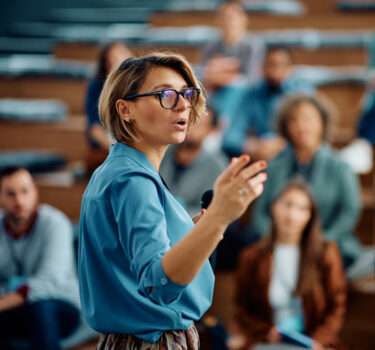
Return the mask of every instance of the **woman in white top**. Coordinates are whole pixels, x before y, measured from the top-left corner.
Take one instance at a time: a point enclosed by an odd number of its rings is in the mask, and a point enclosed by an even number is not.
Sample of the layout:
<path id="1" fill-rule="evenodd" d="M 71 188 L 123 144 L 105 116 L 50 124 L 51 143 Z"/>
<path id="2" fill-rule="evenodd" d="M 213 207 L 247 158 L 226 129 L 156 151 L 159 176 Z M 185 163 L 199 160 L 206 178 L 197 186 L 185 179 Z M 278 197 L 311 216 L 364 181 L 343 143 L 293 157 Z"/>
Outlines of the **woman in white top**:
<path id="1" fill-rule="evenodd" d="M 244 250 L 241 256 L 237 273 L 235 301 L 236 309 L 236 322 L 245 341 L 244 349 L 259 343 L 282 343 L 286 339 L 280 334 L 287 333 L 308 335 L 312 340 L 311 345 L 314 350 L 326 347 L 337 348 L 339 344 L 337 335 L 343 323 L 346 301 L 346 283 L 342 260 L 336 242 L 324 242 L 322 236 L 316 204 L 306 184 L 300 179 L 293 179 L 283 190 L 273 203 L 271 208 L 272 226 L 270 235 L 256 244 Z"/>

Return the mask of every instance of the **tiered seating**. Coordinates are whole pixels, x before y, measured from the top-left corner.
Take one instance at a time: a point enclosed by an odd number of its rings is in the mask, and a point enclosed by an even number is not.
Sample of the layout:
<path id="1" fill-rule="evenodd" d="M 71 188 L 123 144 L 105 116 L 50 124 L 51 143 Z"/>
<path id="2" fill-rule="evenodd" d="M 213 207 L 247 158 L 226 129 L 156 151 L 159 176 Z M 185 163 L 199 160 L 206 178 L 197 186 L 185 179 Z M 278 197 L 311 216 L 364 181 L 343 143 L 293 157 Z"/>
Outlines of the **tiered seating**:
<path id="1" fill-rule="evenodd" d="M 366 65 L 368 60 L 367 49 L 371 41 L 371 31 L 364 30 L 355 32 L 341 31 L 300 30 L 273 30 L 257 31 L 250 34 L 260 37 L 268 45 L 287 45 L 291 47 L 296 64 L 323 65 Z M 181 53 L 193 63 L 200 63 L 203 45 L 219 34 L 216 28 L 204 26 L 154 28 L 146 29 L 144 27 L 130 28 L 130 33 L 124 38 L 135 52 L 148 52 L 160 48 L 168 49 Z M 101 30 L 101 35 L 95 36 L 97 29 L 92 27 L 85 27 L 81 34 L 69 39 L 56 38 L 57 42 L 53 53 L 60 58 L 67 59 L 96 60 L 100 44 L 103 39 L 117 39 L 122 29 L 126 32 L 126 27 L 119 24 L 108 26 L 105 30 Z"/>
<path id="2" fill-rule="evenodd" d="M 22 165 L 35 172 L 53 171 L 60 168 L 66 164 L 63 171 L 49 176 L 39 177 L 38 182 L 40 190 L 40 198 L 42 202 L 50 203 L 64 212 L 73 220 L 79 220 L 80 202 L 87 181 L 77 182 L 74 176 L 77 171 L 73 171 L 72 165 L 78 166 L 85 156 L 86 150 L 85 130 L 86 126 L 85 116 L 66 117 L 66 105 L 54 101 L 6 99 L 0 101 L 0 168 L 9 165 Z"/>
<path id="3" fill-rule="evenodd" d="M 33 53 L 35 56 L 13 56 L 0 59 L 0 97 L 59 99 L 67 104 L 69 118 L 54 122 L 0 121 L 0 151 L 28 149 L 42 149 L 52 151 L 64 156 L 68 163 L 64 170 L 37 177 L 41 201 L 49 203 L 64 211 L 72 220 L 79 220 L 80 203 L 88 180 L 79 180 L 82 172 L 81 164 L 86 152 L 84 111 L 83 105 L 87 79 L 92 72 L 92 67 L 85 63 L 69 62 L 64 59 L 92 62 L 96 59 L 101 42 L 109 40 L 125 40 L 138 55 L 162 48 L 182 53 L 193 63 L 199 63 L 203 45 L 217 35 L 214 13 L 217 3 L 211 0 L 180 1 L 174 0 L 157 1 L 145 0 L 142 4 L 129 0 L 112 0 L 111 4 L 101 0 L 91 0 L 89 9 L 81 10 L 86 4 L 76 3 L 77 8 L 57 9 L 49 13 L 44 21 L 15 23 L 9 30 L 9 36 L 0 38 L 0 54 Z M 299 65 L 311 65 L 316 67 L 298 67 L 297 72 L 317 84 L 318 90 L 328 96 L 338 108 L 340 117 L 337 124 L 342 129 L 354 129 L 359 111 L 358 107 L 363 95 L 369 76 L 365 68 L 368 62 L 375 62 L 374 35 L 375 12 L 366 11 L 362 12 L 338 11 L 335 3 L 330 1 L 305 0 L 300 2 L 292 1 L 286 9 L 277 8 L 279 1 L 260 1 L 246 5 L 249 15 L 252 34 L 261 36 L 268 45 L 283 44 L 291 47 L 295 61 Z M 370 288 L 364 291 L 365 280 L 361 288 L 351 289 L 349 296 L 348 315 L 341 336 L 346 345 L 374 347 L 374 326 L 371 316 L 375 304 L 374 291 Z M 369 245 L 374 243 L 374 174 L 361 176 L 364 210 L 356 233 L 362 242 Z M 230 306 L 232 301 L 233 273 L 222 273 L 217 275 L 217 285 L 214 302 L 211 311 L 220 315 L 227 325 L 232 313 Z M 338 2 L 341 9 L 349 10 L 348 2 Z"/>
<path id="4" fill-rule="evenodd" d="M 86 151 L 85 130 L 85 118 L 83 117 L 68 117 L 66 120 L 54 122 L 24 122 L 2 121 L 0 131 L 0 151 L 11 150 L 38 149 L 46 149 L 62 155 L 69 161 L 75 161 L 83 159 Z"/>
<path id="5" fill-rule="evenodd" d="M 257 13 L 249 12 L 249 16 L 251 23 L 252 30 L 276 29 L 299 28 L 318 28 L 322 30 L 337 29 L 355 30 L 359 28 L 368 29 L 373 29 L 374 13 L 363 12 L 355 14 L 351 13 L 325 12 L 323 16 L 321 12 L 311 13 L 307 11 L 303 15 L 297 16 L 293 15 L 275 16 L 270 16 L 269 14 L 261 12 Z M 169 26 L 174 26 L 181 27 L 193 25 L 207 25 L 216 26 L 214 11 L 196 12 L 198 11 L 181 11 L 170 13 L 154 13 L 151 17 L 151 24 L 156 27 Z"/>
<path id="6" fill-rule="evenodd" d="M 15 55 L 5 58 L 0 58 L 0 97 L 31 98 L 41 98 L 58 99 L 64 101 L 68 106 L 70 113 L 77 114 L 83 114 L 83 104 L 87 77 L 91 74 L 92 67 L 88 64 L 63 61 L 58 61 L 49 55 L 42 55 L 38 56 L 32 55 Z"/>
<path id="7" fill-rule="evenodd" d="M 36 182 L 38 186 L 40 199 L 44 203 L 48 203 L 64 212 L 70 219 L 77 222 L 79 219 L 81 202 L 82 196 L 87 185 L 87 179 L 84 178 L 80 180 L 74 177 L 74 173 L 69 169 L 64 172 L 51 174 L 46 176 L 41 176 L 37 177 Z"/>

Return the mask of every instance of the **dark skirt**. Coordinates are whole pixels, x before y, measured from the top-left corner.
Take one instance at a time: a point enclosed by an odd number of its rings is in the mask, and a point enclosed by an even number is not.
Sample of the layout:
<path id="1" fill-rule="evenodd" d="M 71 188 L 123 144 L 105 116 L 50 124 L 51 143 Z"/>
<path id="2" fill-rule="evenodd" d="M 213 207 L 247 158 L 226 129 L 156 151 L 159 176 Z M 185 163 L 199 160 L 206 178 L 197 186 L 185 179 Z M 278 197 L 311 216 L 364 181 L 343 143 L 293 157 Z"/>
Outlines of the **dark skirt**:
<path id="1" fill-rule="evenodd" d="M 97 350 L 155 350 L 159 349 L 164 350 L 199 350 L 200 347 L 198 331 L 193 323 L 187 330 L 165 331 L 156 343 L 150 343 L 146 341 L 129 334 L 113 334 L 109 333 L 101 335 L 97 346 Z"/>

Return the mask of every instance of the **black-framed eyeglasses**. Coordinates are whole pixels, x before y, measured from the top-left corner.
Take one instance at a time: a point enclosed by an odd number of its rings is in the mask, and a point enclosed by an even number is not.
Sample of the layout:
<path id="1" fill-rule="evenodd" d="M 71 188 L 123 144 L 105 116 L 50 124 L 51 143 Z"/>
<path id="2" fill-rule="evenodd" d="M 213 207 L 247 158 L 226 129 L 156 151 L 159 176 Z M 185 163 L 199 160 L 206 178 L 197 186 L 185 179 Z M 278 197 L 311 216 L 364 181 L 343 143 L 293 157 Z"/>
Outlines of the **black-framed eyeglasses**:
<path id="1" fill-rule="evenodd" d="M 156 95 L 159 96 L 160 106 L 166 109 L 172 109 L 177 105 L 180 94 L 188 103 L 188 107 L 191 108 L 195 107 L 199 99 L 200 89 L 194 87 L 190 87 L 182 91 L 178 91 L 174 89 L 165 89 L 158 91 L 147 93 L 135 95 L 125 96 L 123 100 L 129 100 L 134 99 L 139 97 L 154 96 Z"/>

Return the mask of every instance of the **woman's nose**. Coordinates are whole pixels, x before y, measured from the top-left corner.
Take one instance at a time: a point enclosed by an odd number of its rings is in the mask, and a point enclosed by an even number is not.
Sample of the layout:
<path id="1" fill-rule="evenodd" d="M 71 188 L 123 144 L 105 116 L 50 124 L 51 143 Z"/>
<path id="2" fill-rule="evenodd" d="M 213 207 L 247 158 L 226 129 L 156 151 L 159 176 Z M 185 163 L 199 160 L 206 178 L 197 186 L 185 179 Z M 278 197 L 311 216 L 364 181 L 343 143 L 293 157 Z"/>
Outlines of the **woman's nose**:
<path id="1" fill-rule="evenodd" d="M 188 108 L 188 101 L 181 95 L 178 96 L 178 101 L 175 108 L 177 110 L 184 110 Z"/>

